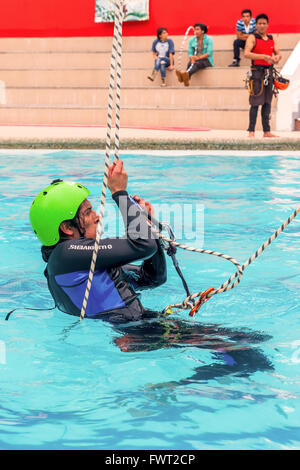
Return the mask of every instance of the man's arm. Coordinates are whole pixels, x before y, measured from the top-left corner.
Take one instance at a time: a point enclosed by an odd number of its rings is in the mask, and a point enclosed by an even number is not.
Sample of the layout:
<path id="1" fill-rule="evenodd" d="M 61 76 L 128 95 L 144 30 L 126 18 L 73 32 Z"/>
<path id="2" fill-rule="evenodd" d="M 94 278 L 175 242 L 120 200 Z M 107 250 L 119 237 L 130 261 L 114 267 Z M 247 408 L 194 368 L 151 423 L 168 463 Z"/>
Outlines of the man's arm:
<path id="1" fill-rule="evenodd" d="M 246 34 L 241 31 L 237 30 L 236 34 L 237 38 L 237 39 L 241 40 L 246 41 L 249 36 L 249 34 Z"/>
<path id="2" fill-rule="evenodd" d="M 155 255 L 148 259 L 143 262 L 141 266 L 133 265 L 126 265 L 122 267 L 125 276 L 127 281 L 131 283 L 135 289 L 139 290 L 156 287 L 166 282 L 167 278 L 167 268 L 165 256 L 161 243 L 157 240 L 157 251 Z"/>
<path id="3" fill-rule="evenodd" d="M 162 244 L 159 238 L 156 240 L 157 246 L 157 251 L 154 256 L 145 260 L 141 266 L 131 265 L 123 266 L 124 273 L 127 279 L 133 286 L 135 288 L 139 290 L 143 289 L 156 287 L 164 283 L 167 278 L 167 270 L 165 256 Z M 147 212 L 150 216 L 155 217 L 153 206 L 138 195 L 129 198 L 137 204 L 143 211 Z"/>
<path id="4" fill-rule="evenodd" d="M 188 49 L 188 55 L 190 59 L 193 55 L 194 57 L 195 49 L 194 40 L 196 39 L 192 38 L 189 40 Z"/>
<path id="5" fill-rule="evenodd" d="M 194 59 L 195 61 L 207 58 L 210 56 L 208 55 L 210 54 L 206 53 L 198 57 L 199 56 L 194 56 Z"/>

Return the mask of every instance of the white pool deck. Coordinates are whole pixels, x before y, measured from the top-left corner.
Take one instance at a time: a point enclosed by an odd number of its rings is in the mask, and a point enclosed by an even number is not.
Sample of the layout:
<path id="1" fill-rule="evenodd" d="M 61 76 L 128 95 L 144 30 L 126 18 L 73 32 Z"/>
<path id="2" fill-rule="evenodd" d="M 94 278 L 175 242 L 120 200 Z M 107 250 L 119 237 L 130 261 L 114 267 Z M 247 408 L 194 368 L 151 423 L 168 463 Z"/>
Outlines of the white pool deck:
<path id="1" fill-rule="evenodd" d="M 279 137 L 275 138 L 263 138 L 262 131 L 257 131 L 254 139 L 248 137 L 247 131 L 233 130 L 184 130 L 177 128 L 164 129 L 154 128 L 139 128 L 125 127 L 120 130 L 120 140 L 153 141 L 167 141 L 174 142 L 187 141 L 191 142 L 220 141 L 240 141 L 244 142 L 255 141 L 276 141 L 280 142 L 295 141 L 300 141 L 300 131 L 289 132 L 283 131 L 279 132 L 273 131 Z M 105 140 L 106 136 L 106 126 L 18 126 L 0 125 L 0 143 L 11 142 L 29 142 L 82 141 Z"/>

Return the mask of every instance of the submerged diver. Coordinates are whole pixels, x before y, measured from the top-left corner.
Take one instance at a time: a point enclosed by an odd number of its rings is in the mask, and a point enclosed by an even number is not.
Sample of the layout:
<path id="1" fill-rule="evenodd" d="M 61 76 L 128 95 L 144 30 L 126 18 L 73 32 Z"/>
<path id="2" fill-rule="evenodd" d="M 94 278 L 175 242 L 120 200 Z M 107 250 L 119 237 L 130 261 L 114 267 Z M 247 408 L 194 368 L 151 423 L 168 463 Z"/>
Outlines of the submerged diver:
<path id="1" fill-rule="evenodd" d="M 122 163 L 119 159 L 116 164 L 109 166 L 108 186 L 124 220 L 125 230 L 125 238 L 107 238 L 100 241 L 97 262 L 86 311 L 86 317 L 99 318 L 114 323 L 127 322 L 157 315 L 157 313 L 144 309 L 135 290 L 157 287 L 166 281 L 166 262 L 161 242 L 153 236 L 150 226 L 136 203 L 153 216 L 153 207 L 138 196 L 130 198 L 126 190 L 128 178 Z M 43 245 L 41 249 L 43 259 L 48 264 L 44 272 L 47 279 L 49 289 L 57 308 L 66 313 L 79 316 L 84 298 L 99 218 L 88 200 L 89 191 L 80 184 L 55 180 L 46 189 L 39 194 L 33 202 L 30 211 L 30 217 L 32 228 Z M 144 260 L 141 266 L 128 264 L 139 260 Z"/>

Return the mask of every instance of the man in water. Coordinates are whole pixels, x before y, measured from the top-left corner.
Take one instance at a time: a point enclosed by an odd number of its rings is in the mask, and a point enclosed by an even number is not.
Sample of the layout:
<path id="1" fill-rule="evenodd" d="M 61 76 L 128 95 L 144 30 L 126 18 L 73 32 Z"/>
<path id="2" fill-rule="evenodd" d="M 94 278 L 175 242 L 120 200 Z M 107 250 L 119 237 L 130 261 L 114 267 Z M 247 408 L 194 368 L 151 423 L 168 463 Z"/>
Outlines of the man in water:
<path id="1" fill-rule="evenodd" d="M 253 138 L 255 134 L 255 129 L 259 104 L 262 106 L 261 111 L 262 122 L 264 137 L 278 137 L 271 132 L 270 125 L 271 104 L 273 96 L 273 65 L 279 63 L 281 56 L 277 44 L 272 35 L 267 34 L 269 22 L 268 16 L 264 14 L 259 14 L 256 19 L 256 24 L 257 32 L 249 35 L 246 43 L 244 56 L 252 61 L 251 69 L 250 88 L 250 95 L 249 99 L 250 103 L 249 124 L 248 130 L 249 137 Z"/>
<path id="2" fill-rule="evenodd" d="M 123 352 L 146 351 L 171 347 L 198 347 L 213 350 L 219 364 L 197 368 L 189 381 L 196 381 L 235 373 L 246 374 L 261 370 L 272 370 L 272 366 L 266 357 L 257 349 L 252 348 L 252 343 L 261 342 L 269 338 L 257 332 L 245 333 L 212 325 L 191 324 L 144 308 L 139 300 L 137 291 L 148 288 L 154 288 L 166 282 L 166 262 L 161 242 L 154 238 L 146 218 L 141 212 L 141 208 L 153 216 L 154 212 L 151 205 L 138 196 L 130 197 L 127 192 L 128 177 L 121 160 L 109 167 L 108 186 L 124 220 L 125 230 L 125 238 L 105 238 L 101 240 L 95 271 L 86 311 L 86 318 L 101 319 L 114 324 L 116 332 L 123 335 L 116 338 L 115 343 Z M 92 207 L 88 199 L 89 191 L 80 184 L 55 180 L 34 199 L 30 211 L 30 218 L 33 229 L 42 244 L 42 255 L 47 264 L 45 271 L 49 289 L 57 307 L 62 311 L 79 317 L 86 288 L 99 217 Z M 139 260 L 144 260 L 140 266 L 130 264 Z M 185 378 L 177 384 L 185 383 Z"/>
<path id="3" fill-rule="evenodd" d="M 106 238 L 101 240 L 93 280 L 86 311 L 86 318 L 99 318 L 114 323 L 129 322 L 158 314 L 144 309 L 139 299 L 138 290 L 157 287 L 166 281 L 166 262 L 161 242 L 154 238 L 146 217 L 142 214 L 140 207 L 153 215 L 153 207 L 137 195 L 132 198 L 126 192 L 128 177 L 121 160 L 109 167 L 108 186 L 124 220 L 125 230 L 125 238 Z M 33 202 L 30 211 L 30 217 L 32 228 L 43 245 L 41 249 L 43 258 L 47 265 L 44 273 L 47 279 L 49 289 L 57 307 L 62 311 L 69 314 L 79 316 L 84 298 L 99 218 L 87 198 L 89 191 L 80 184 L 55 180 L 46 189 L 39 194 Z M 140 260 L 144 260 L 140 266 L 129 264 Z"/>

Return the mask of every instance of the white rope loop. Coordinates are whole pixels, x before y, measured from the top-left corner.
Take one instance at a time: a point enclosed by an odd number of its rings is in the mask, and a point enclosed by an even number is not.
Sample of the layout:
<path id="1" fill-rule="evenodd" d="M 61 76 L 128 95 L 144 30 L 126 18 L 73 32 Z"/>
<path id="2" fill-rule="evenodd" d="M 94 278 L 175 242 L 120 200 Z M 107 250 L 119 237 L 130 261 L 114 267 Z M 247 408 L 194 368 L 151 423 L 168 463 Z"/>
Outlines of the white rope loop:
<path id="1" fill-rule="evenodd" d="M 119 151 L 120 109 L 121 86 L 122 50 L 122 34 L 123 12 L 123 0 L 115 0 L 115 18 L 111 60 L 110 69 L 110 78 L 108 102 L 107 125 L 106 141 L 105 162 L 104 175 L 103 179 L 99 215 L 99 221 L 97 227 L 95 243 L 91 262 L 87 285 L 81 310 L 80 317 L 80 321 L 84 318 L 93 278 L 97 259 L 102 231 L 108 176 L 111 141 L 113 114 L 114 90 L 116 80 L 115 127 L 115 156 L 118 160 Z"/>
<path id="2" fill-rule="evenodd" d="M 183 39 L 181 45 L 178 57 L 178 70 L 181 71 L 182 69 L 182 57 L 186 40 L 187 40 L 188 35 L 190 31 L 190 30 L 194 30 L 194 28 L 193 26 L 189 26 L 187 29 Z"/>
<path id="3" fill-rule="evenodd" d="M 164 240 L 170 242 L 179 248 L 186 249 L 190 251 L 200 252 L 210 254 L 221 257 L 230 261 L 238 267 L 237 271 L 224 283 L 218 288 L 207 294 L 204 298 L 205 301 L 214 295 L 219 293 L 228 291 L 234 288 L 241 280 L 244 270 L 267 248 L 273 241 L 292 221 L 297 215 L 300 211 L 300 205 L 288 218 L 274 233 L 242 266 L 239 265 L 236 260 L 226 255 L 212 251 L 207 250 L 193 249 L 184 246 L 162 236 L 160 237 Z M 202 294 L 200 291 L 186 298 L 183 302 L 170 305 L 165 308 L 165 312 L 169 307 L 173 308 L 184 309 L 192 308 L 190 307 L 194 304 L 190 302 Z M 238 278 L 233 284 L 233 282 L 236 277 Z"/>

